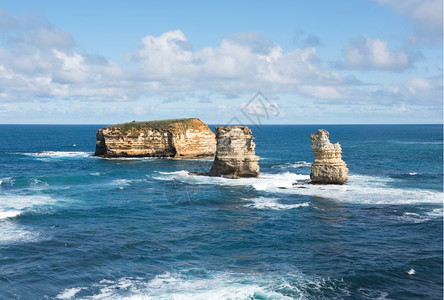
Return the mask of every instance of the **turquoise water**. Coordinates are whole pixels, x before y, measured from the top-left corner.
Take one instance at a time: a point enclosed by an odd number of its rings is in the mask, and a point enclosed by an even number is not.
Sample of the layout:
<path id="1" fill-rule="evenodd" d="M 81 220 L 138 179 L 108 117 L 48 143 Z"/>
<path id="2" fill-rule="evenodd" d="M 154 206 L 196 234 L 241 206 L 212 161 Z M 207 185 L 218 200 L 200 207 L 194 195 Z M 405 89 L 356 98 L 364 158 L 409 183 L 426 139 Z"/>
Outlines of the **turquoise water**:
<path id="1" fill-rule="evenodd" d="M 260 157 L 261 177 L 256 179 L 231 179 L 189 176 L 188 171 L 209 171 L 212 162 L 203 160 L 147 159 L 105 159 L 93 157 L 96 130 L 103 126 L 0 125 L 0 299 L 443 299 L 443 263 L 443 144 L 442 125 L 280 126 L 251 127 L 256 138 L 256 152 Z M 291 185 L 295 182 L 307 183 L 313 156 L 310 146 L 310 134 L 320 128 L 328 129 L 332 142 L 341 141 L 343 157 L 350 170 L 348 185 Z"/>

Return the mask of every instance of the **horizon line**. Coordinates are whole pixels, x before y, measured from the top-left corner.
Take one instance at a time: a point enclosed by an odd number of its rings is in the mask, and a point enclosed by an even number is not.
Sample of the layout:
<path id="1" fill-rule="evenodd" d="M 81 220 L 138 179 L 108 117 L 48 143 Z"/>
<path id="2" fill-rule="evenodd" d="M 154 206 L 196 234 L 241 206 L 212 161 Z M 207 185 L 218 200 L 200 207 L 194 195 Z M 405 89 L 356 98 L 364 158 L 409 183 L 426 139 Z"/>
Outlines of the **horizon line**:
<path id="1" fill-rule="evenodd" d="M 254 127 L 267 126 L 279 126 L 294 125 L 298 126 L 317 125 L 330 125 L 328 126 L 335 125 L 443 125 L 444 127 L 444 123 L 307 123 L 301 124 L 295 123 L 267 124 L 247 124 L 249 123 L 241 124 L 229 124 L 215 123 L 211 124 L 209 123 L 206 125 L 217 126 L 250 126 Z M 80 126 L 85 125 L 89 125 L 108 126 L 114 124 L 106 123 L 0 123 L 0 126 L 7 125 L 33 125 L 62 126 L 64 125 L 69 126 L 73 126 L 77 125 Z"/>

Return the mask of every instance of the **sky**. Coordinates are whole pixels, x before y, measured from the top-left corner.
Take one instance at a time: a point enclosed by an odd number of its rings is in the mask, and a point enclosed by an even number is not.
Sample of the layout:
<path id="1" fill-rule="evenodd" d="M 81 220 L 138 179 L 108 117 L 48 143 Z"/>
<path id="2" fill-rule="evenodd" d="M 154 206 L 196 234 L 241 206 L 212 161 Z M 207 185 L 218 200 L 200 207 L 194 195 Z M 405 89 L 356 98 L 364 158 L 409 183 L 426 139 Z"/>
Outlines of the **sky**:
<path id="1" fill-rule="evenodd" d="M 0 124 L 103 124 L 188 117 L 197 117 L 210 124 L 442 124 L 443 118 L 443 0 L 433 0 L 241 1 L 83 1 L 46 1 L 0 1 Z"/>

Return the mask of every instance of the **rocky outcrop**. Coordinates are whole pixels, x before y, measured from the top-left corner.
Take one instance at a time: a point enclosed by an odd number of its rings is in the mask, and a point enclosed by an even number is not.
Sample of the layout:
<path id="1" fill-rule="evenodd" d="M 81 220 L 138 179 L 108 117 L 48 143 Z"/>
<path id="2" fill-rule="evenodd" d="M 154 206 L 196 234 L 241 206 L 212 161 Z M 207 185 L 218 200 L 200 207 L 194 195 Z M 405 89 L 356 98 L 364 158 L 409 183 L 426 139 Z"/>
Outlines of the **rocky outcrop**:
<path id="1" fill-rule="evenodd" d="M 259 177 L 259 167 L 258 163 L 259 157 L 255 155 L 255 144 L 253 141 L 254 138 L 250 129 L 246 126 L 225 126 L 223 127 L 216 127 L 216 141 L 217 139 L 216 155 L 210 171 L 207 175 L 214 176 L 224 176 L 236 178 L 241 177 Z"/>
<path id="2" fill-rule="evenodd" d="M 215 134 L 209 129 L 207 125 L 196 118 L 189 119 L 177 119 L 157 121 L 124 123 L 110 126 L 99 129 L 96 134 L 97 141 L 95 155 L 105 157 L 159 157 L 192 158 L 209 157 L 214 155 L 216 148 L 216 143 Z"/>
<path id="3" fill-rule="evenodd" d="M 311 144 L 315 158 L 311 168 L 310 178 L 312 182 L 326 184 L 342 184 L 346 182 L 348 170 L 347 166 L 342 159 L 342 150 L 339 143 L 333 144 L 329 142 L 329 134 L 325 129 L 321 129 L 315 134 L 311 134 L 312 143 Z"/>

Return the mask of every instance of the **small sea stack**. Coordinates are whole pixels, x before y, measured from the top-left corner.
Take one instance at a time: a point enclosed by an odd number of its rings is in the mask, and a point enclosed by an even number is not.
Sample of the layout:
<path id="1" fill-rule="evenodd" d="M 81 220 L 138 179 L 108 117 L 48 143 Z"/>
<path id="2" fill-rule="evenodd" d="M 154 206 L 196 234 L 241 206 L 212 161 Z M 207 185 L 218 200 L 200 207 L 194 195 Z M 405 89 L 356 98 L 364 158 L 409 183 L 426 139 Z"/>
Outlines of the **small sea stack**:
<path id="1" fill-rule="evenodd" d="M 216 143 L 215 134 L 209 129 L 208 125 L 196 118 L 190 118 L 188 119 L 176 119 L 153 121 L 124 123 L 108 126 L 98 130 L 96 134 L 97 141 L 95 155 L 109 158 L 118 157 L 162 157 L 185 158 L 198 158 L 213 157 L 216 149 Z"/>
<path id="2" fill-rule="evenodd" d="M 342 150 L 339 143 L 332 144 L 329 139 L 329 132 L 321 128 L 316 134 L 311 134 L 311 139 L 312 141 L 311 146 L 313 150 L 315 158 L 311 168 L 310 178 L 313 183 L 328 184 L 344 184 L 348 178 L 347 176 L 348 170 L 346 163 L 342 159 Z"/>
<path id="3" fill-rule="evenodd" d="M 250 129 L 246 126 L 225 126 L 221 127 L 216 127 L 216 139 L 217 143 L 216 148 L 216 155 L 210 171 L 207 175 L 214 176 L 223 176 L 235 178 L 244 177 L 258 177 L 260 172 L 258 163 L 259 157 L 255 155 L 255 143 L 253 142 L 254 138 Z"/>

